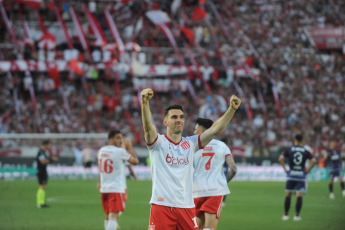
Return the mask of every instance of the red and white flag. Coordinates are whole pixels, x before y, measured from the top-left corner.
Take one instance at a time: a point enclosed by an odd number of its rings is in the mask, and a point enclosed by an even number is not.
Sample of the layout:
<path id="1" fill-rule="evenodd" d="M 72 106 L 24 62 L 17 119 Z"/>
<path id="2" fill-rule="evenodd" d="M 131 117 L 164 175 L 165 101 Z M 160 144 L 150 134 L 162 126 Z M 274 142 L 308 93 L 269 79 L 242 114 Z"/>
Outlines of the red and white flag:
<path id="1" fill-rule="evenodd" d="M 189 42 L 192 44 L 194 43 L 194 34 L 193 30 L 187 28 L 182 26 L 178 25 L 180 29 L 183 33 Z"/>
<path id="2" fill-rule="evenodd" d="M 200 20 L 201 19 L 205 19 L 207 14 L 207 12 L 203 9 L 198 6 L 194 9 L 191 20 L 194 21 Z"/>
<path id="3" fill-rule="evenodd" d="M 58 19 L 63 30 L 67 43 L 69 47 L 69 49 L 73 49 L 74 47 L 71 39 L 68 33 L 68 31 L 66 27 L 65 22 L 63 20 L 58 8 L 55 5 L 54 7 L 54 11 L 56 15 L 56 16 Z"/>
<path id="4" fill-rule="evenodd" d="M 123 42 L 118 31 L 115 23 L 109 12 L 108 8 L 104 9 L 104 14 L 106 18 L 107 22 L 112 34 L 115 41 L 116 41 L 119 51 L 122 52 L 125 50 L 125 47 Z"/>
<path id="5" fill-rule="evenodd" d="M 56 45 L 56 40 L 55 36 L 48 32 L 47 32 L 39 39 L 38 46 L 39 48 L 43 49 L 47 49 L 52 50 L 50 49 L 55 49 Z"/>
<path id="6" fill-rule="evenodd" d="M 146 12 L 146 16 L 156 25 L 164 24 L 169 22 L 171 21 L 167 13 L 160 10 L 151 10 Z"/>
<path id="7" fill-rule="evenodd" d="M 69 12 L 70 10 L 71 17 L 77 33 L 79 39 L 81 43 L 84 50 L 87 51 L 89 56 L 91 56 L 90 53 L 89 47 L 87 42 L 85 33 L 83 29 L 79 19 L 74 10 L 71 6 Z"/>
<path id="8" fill-rule="evenodd" d="M 85 4 L 83 4 L 83 8 L 86 13 L 88 21 L 89 21 L 91 27 L 93 32 L 96 37 L 96 42 L 95 40 L 94 45 L 103 47 L 104 46 L 107 44 L 105 37 L 103 33 L 99 24 L 95 18 L 94 15 L 92 15 L 88 8 Z"/>
<path id="9" fill-rule="evenodd" d="M 10 20 L 8 19 L 5 8 L 4 7 L 1 2 L 0 4 L 0 11 L 3 19 L 5 23 L 6 27 L 10 34 L 12 38 L 14 43 L 18 45 L 17 42 L 17 38 L 15 32 L 14 32 L 12 24 Z"/>

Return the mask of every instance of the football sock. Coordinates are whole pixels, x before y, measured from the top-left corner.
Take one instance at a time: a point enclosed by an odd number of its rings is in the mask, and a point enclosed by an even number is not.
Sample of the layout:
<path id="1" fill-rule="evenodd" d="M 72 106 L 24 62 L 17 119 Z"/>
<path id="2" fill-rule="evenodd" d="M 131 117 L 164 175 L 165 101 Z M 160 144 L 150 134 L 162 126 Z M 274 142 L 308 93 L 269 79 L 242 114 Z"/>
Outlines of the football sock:
<path id="1" fill-rule="evenodd" d="M 107 230 L 107 228 L 108 220 L 104 220 L 104 229 Z"/>
<path id="2" fill-rule="evenodd" d="M 39 188 L 36 195 L 37 201 L 37 205 L 41 205 L 45 204 L 45 191 L 46 190 L 42 189 Z"/>
<path id="3" fill-rule="evenodd" d="M 297 197 L 296 204 L 296 216 L 299 216 L 300 211 L 302 207 L 302 197 Z"/>
<path id="4" fill-rule="evenodd" d="M 345 189 L 343 180 L 340 184 L 342 190 L 344 191 Z"/>
<path id="5" fill-rule="evenodd" d="M 287 196 L 285 198 L 284 207 L 285 215 L 288 215 L 290 207 L 291 199 L 291 197 Z"/>
<path id="6" fill-rule="evenodd" d="M 329 189 L 330 193 L 333 193 L 333 183 L 331 184 L 329 184 Z"/>
<path id="7" fill-rule="evenodd" d="M 109 219 L 108 222 L 106 230 L 116 230 L 117 229 L 117 225 L 118 225 L 116 220 L 114 219 Z"/>

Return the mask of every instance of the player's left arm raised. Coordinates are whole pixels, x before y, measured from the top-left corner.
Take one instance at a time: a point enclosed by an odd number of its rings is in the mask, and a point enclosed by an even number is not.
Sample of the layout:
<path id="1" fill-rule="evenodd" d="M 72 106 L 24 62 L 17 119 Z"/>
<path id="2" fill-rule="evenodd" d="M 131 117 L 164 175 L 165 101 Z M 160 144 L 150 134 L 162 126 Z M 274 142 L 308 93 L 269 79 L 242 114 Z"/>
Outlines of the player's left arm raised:
<path id="1" fill-rule="evenodd" d="M 240 107 L 241 101 L 237 96 L 233 95 L 230 99 L 230 105 L 226 112 L 216 121 L 214 123 L 210 128 L 206 130 L 200 135 L 200 139 L 202 147 L 204 147 L 213 139 L 220 133 L 224 130 L 233 117 L 237 109 Z"/>

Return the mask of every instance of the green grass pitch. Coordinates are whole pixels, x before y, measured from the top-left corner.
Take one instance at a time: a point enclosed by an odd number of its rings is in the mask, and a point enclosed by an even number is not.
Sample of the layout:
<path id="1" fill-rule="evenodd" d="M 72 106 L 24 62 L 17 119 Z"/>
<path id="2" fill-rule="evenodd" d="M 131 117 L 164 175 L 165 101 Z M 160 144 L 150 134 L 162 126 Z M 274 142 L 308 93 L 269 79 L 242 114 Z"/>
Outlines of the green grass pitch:
<path id="1" fill-rule="evenodd" d="M 301 215 L 304 219 L 300 222 L 291 221 L 294 214 L 296 196 L 292 198 L 290 213 L 291 220 L 285 222 L 280 221 L 283 213 L 284 191 L 284 182 L 245 182 L 235 181 L 230 183 L 231 194 L 227 198 L 226 205 L 222 211 L 218 230 L 226 230 L 230 229 L 239 230 L 267 230 L 271 229 L 278 230 L 345 230 L 345 199 L 341 195 L 339 183 L 335 183 L 334 188 L 336 199 L 330 200 L 328 196 L 328 182 L 310 182 L 308 188 L 308 194 L 304 197 Z M 80 180 L 50 180 L 47 189 L 47 198 L 51 207 L 46 209 L 37 209 L 35 203 L 37 183 L 34 179 L 27 181 L 0 181 L 0 230 L 7 230 L 96 230 L 103 230 L 104 215 L 101 208 L 100 195 L 97 189 L 95 180 L 84 181 Z M 151 194 L 151 181 L 128 181 L 128 199 L 125 213 L 118 219 L 122 230 L 143 230 L 148 229 L 148 224 L 150 208 L 149 201 Z"/>

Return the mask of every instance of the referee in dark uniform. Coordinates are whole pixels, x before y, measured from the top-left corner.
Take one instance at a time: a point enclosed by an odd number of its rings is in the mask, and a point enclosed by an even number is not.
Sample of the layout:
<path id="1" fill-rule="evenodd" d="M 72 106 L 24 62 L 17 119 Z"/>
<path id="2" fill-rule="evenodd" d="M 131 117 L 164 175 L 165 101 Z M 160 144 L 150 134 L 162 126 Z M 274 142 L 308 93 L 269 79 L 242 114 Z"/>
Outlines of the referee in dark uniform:
<path id="1" fill-rule="evenodd" d="M 37 207 L 40 208 L 45 208 L 49 206 L 45 203 L 45 191 L 48 179 L 47 169 L 47 165 L 57 160 L 58 159 L 52 158 L 51 158 L 47 152 L 47 151 L 51 146 L 51 144 L 49 140 L 44 140 L 39 150 L 36 158 L 37 164 L 37 174 L 39 185 L 39 187 L 37 193 Z"/>

